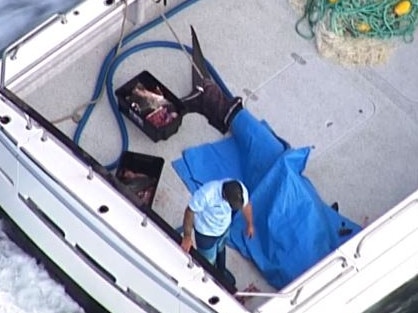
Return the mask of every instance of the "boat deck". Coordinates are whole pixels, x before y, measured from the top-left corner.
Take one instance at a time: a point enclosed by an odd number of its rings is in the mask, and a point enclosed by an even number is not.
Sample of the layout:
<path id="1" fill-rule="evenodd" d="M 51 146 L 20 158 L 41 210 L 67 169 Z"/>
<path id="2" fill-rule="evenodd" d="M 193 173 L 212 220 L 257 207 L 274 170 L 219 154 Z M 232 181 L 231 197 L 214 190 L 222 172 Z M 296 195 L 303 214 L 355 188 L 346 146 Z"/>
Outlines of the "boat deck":
<path id="1" fill-rule="evenodd" d="M 302 38 L 294 30 L 299 15 L 289 3 L 276 1 L 200 0 L 168 19 L 182 43 L 191 46 L 190 24 L 196 29 L 204 55 L 216 69 L 233 94 L 244 98 L 245 107 L 257 117 L 266 120 L 276 133 L 295 147 L 311 146 L 312 150 L 305 173 L 317 189 L 324 200 L 329 203 L 338 202 L 341 213 L 361 225 L 367 217 L 370 223 L 418 188 L 418 90 L 418 63 L 412 61 L 418 53 L 418 41 L 407 44 L 401 42 L 385 64 L 374 66 L 344 66 L 321 56 L 316 49 L 315 41 Z M 102 36 L 86 42 L 82 49 L 51 71 L 15 92 L 51 122 L 69 114 L 78 106 L 91 98 L 98 72 L 106 54 L 119 40 L 120 24 L 103 31 Z M 129 137 L 129 151 L 164 157 L 165 163 L 156 194 L 153 207 L 174 229 L 180 226 L 190 194 L 171 166 L 171 162 L 179 158 L 184 149 L 223 138 L 221 134 L 207 123 L 205 118 L 197 114 L 186 114 L 178 132 L 167 140 L 154 143 L 131 122 L 126 121 Z M 181 51 L 169 49 L 151 49 L 131 55 L 119 68 L 115 75 L 114 86 L 119 87 L 143 70 L 148 70 L 180 98 L 191 92 L 191 64 Z M 120 152 L 121 138 L 105 94 L 97 104 L 81 137 L 79 145 L 103 165 L 113 162 Z M 253 265 L 233 250 L 228 250 L 227 265 L 237 279 L 237 287 L 241 290 L 252 283 L 265 292 L 273 291 Z M 176 41 L 167 24 L 163 22 L 149 30 L 124 48 L 138 43 L 156 40 Z M 70 118 L 55 125 L 71 138 L 76 128 L 75 122 Z M 249 308 L 254 309 L 267 299 L 255 297 L 246 303 Z M 138 26 L 128 22 L 125 32 L 129 32 Z"/>

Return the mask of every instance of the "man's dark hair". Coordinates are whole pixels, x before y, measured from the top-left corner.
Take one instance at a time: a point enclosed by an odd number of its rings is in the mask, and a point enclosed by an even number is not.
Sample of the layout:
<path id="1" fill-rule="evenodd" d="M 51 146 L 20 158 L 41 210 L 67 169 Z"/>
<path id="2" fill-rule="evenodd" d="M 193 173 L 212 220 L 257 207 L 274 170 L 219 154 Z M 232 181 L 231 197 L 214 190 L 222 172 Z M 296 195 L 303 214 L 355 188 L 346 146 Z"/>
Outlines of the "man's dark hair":
<path id="1" fill-rule="evenodd" d="M 239 182 L 235 180 L 231 180 L 231 181 L 224 182 L 222 188 L 222 194 L 225 200 L 228 202 L 232 209 L 240 209 L 242 208 L 244 204 L 243 195 L 243 189 L 240 183 L 241 182 Z"/>

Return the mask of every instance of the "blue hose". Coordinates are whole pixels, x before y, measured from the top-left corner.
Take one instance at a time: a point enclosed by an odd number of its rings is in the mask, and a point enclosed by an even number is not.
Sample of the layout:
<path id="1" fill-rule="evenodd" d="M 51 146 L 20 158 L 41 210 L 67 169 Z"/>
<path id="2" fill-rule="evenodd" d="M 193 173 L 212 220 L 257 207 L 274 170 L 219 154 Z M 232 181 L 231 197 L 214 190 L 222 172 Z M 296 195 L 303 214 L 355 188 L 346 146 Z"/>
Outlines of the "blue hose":
<path id="1" fill-rule="evenodd" d="M 120 132 L 122 141 L 121 150 L 117 159 L 104 167 L 109 170 L 113 170 L 117 167 L 120 157 L 123 151 L 128 150 L 129 141 L 127 129 L 121 114 L 119 111 L 117 102 L 113 90 L 113 77 L 116 70 L 123 60 L 132 54 L 140 51 L 152 48 L 168 48 L 182 50 L 181 45 L 175 42 L 165 41 L 153 41 L 143 43 L 133 46 L 116 57 L 117 45 L 107 55 L 101 67 L 92 98 L 92 101 L 97 98 L 104 83 L 106 83 L 106 93 L 117 122 Z M 73 138 L 74 142 L 78 144 L 83 130 L 96 104 L 90 104 L 86 109 L 81 119 L 78 124 Z M 160 17 L 153 21 L 134 31 L 122 40 L 122 46 L 126 44 L 153 27 L 161 23 L 164 20 Z M 217 83 L 228 98 L 232 98 L 233 96 L 213 66 L 205 59 L 206 65 L 210 74 Z M 168 12 L 165 16 L 170 17 L 198 0 L 192 0 L 184 2 Z M 192 48 L 185 46 L 187 52 L 192 54 Z"/>

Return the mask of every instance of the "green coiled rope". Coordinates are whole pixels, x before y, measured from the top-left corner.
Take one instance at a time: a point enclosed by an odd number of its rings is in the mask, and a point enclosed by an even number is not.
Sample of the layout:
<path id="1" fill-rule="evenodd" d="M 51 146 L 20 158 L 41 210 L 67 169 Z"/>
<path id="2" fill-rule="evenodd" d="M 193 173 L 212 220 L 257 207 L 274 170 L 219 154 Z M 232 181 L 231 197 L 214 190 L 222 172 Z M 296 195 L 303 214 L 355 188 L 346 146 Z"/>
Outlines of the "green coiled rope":
<path id="1" fill-rule="evenodd" d="M 395 7 L 403 0 L 337 0 L 334 4 L 332 0 L 308 0 L 305 6 L 304 15 L 296 22 L 296 30 L 299 35 L 305 38 L 310 39 L 315 36 L 314 29 L 315 25 L 326 17 L 328 19 L 326 27 L 336 35 L 343 36 L 384 39 L 389 39 L 398 36 L 402 37 L 405 42 L 409 42 L 413 41 L 413 35 L 418 23 L 418 0 L 407 0 L 410 4 L 410 10 L 404 14 L 395 14 Z M 306 20 L 308 24 L 308 34 L 304 33 L 300 30 L 300 24 Z"/>

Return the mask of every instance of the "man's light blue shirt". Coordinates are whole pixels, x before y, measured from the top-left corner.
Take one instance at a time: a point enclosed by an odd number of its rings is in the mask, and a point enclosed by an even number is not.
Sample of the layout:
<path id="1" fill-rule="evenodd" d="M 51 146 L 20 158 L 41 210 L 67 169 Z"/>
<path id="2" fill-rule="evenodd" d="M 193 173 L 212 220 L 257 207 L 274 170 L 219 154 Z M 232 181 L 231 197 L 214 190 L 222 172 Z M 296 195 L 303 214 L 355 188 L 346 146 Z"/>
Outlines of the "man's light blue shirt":
<path id="1" fill-rule="evenodd" d="M 222 184 L 227 181 L 232 179 L 225 179 L 223 180 L 211 181 L 205 184 L 196 191 L 189 202 L 189 207 L 194 213 L 194 228 L 200 233 L 209 236 L 220 236 L 227 230 L 231 222 L 231 213 L 232 209 L 227 201 L 222 198 Z M 244 207 L 248 202 L 248 192 L 245 186 L 241 183 L 243 193 Z"/>

